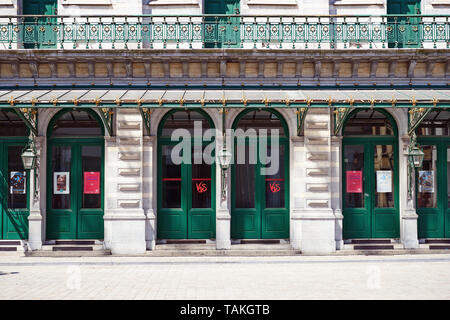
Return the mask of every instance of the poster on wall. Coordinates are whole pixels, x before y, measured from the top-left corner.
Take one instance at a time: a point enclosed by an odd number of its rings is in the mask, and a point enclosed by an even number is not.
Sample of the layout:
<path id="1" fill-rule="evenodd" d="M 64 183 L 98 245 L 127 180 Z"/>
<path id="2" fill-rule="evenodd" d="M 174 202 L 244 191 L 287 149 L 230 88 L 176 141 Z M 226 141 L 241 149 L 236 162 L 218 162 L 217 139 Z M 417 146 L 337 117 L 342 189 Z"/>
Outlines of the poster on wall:
<path id="1" fill-rule="evenodd" d="M 362 171 L 347 171 L 346 174 L 346 192 L 349 193 L 362 193 Z"/>
<path id="2" fill-rule="evenodd" d="M 378 170 L 377 172 L 376 170 L 377 186 L 377 192 L 380 193 L 388 193 L 392 192 L 392 171 L 382 170 Z"/>
<path id="3" fill-rule="evenodd" d="M 426 193 L 434 193 L 434 172 L 432 171 L 419 171 L 418 182 L 419 180 L 419 192 Z"/>
<path id="4" fill-rule="evenodd" d="M 26 172 L 11 171 L 10 174 L 10 194 L 25 194 L 26 192 Z"/>
<path id="5" fill-rule="evenodd" d="M 100 172 L 84 172 L 84 191 L 83 189 L 84 194 L 99 194 L 100 192 Z"/>
<path id="6" fill-rule="evenodd" d="M 54 183 L 54 194 L 69 194 L 70 192 L 70 173 L 68 172 L 54 172 L 53 185 Z"/>

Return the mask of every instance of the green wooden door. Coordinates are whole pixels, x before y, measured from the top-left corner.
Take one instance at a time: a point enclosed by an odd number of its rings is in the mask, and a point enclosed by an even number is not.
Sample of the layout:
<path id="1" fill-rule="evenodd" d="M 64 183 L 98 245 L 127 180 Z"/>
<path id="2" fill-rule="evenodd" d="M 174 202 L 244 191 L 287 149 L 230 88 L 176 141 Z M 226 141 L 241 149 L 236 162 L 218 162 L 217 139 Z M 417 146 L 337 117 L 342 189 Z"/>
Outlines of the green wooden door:
<path id="1" fill-rule="evenodd" d="M 172 151 L 175 147 L 177 143 L 161 140 L 158 153 L 158 215 L 157 230 L 158 238 L 163 239 L 211 239 L 215 238 L 215 164 L 208 164 L 203 161 L 194 161 L 194 148 L 192 145 L 191 156 L 191 162 L 178 164 L 174 163 L 172 156 Z M 199 143 L 200 150 L 204 150 L 207 144 Z M 188 140 L 189 148 L 191 148 L 191 142 Z"/>
<path id="2" fill-rule="evenodd" d="M 29 185 L 28 172 L 24 170 L 21 158 L 22 152 L 26 144 L 27 139 L 10 139 L 0 141 L 0 208 L 1 220 L 0 239 L 28 239 L 28 233 L 29 197 Z"/>
<path id="3" fill-rule="evenodd" d="M 22 37 L 25 48 L 55 48 L 57 39 L 56 22 L 57 22 L 55 18 L 50 18 L 41 17 L 37 18 L 26 18 L 24 28 L 22 32 Z M 57 0 L 23 0 L 23 15 L 57 15 Z"/>
<path id="4" fill-rule="evenodd" d="M 267 152 L 260 152 L 261 146 L 257 138 L 236 138 L 235 147 L 235 163 L 232 167 L 232 204 L 231 237 L 237 239 L 278 239 L 289 238 L 289 143 L 283 138 L 279 141 L 278 156 L 279 169 L 275 172 L 268 172 L 268 161 L 264 159 L 252 159 L 252 155 L 271 155 L 271 144 L 267 143 Z M 240 161 L 237 149 L 245 152 L 245 161 Z"/>
<path id="5" fill-rule="evenodd" d="M 388 46 L 392 48 L 396 47 L 399 48 L 414 48 L 420 46 L 420 18 L 412 17 L 400 17 L 396 18 L 389 18 L 387 31 L 388 39 Z M 421 13 L 420 0 L 388 0 L 387 9 L 387 14 L 396 15 L 416 15 Z"/>
<path id="6" fill-rule="evenodd" d="M 343 147 L 343 216 L 343 235 L 345 239 L 358 238 L 399 238 L 398 176 L 398 151 L 397 142 L 389 137 L 379 138 L 344 138 Z"/>
<path id="7" fill-rule="evenodd" d="M 205 17 L 204 38 L 204 47 L 209 48 L 236 47 L 240 45 L 240 17 Z M 235 15 L 239 14 L 240 6 L 239 0 L 206 0 L 204 3 L 205 6 L 204 13 L 214 15 Z"/>
<path id="8" fill-rule="evenodd" d="M 450 139 L 446 138 L 442 138 L 420 137 L 418 142 L 425 155 L 422 167 L 416 171 L 416 190 L 417 200 L 416 204 L 418 216 L 418 234 L 419 238 L 450 238 Z"/>
<path id="9" fill-rule="evenodd" d="M 103 219 L 104 205 L 103 201 L 104 153 L 103 141 L 99 139 L 55 139 L 48 144 L 47 189 L 47 239 L 103 239 L 104 223 Z"/>

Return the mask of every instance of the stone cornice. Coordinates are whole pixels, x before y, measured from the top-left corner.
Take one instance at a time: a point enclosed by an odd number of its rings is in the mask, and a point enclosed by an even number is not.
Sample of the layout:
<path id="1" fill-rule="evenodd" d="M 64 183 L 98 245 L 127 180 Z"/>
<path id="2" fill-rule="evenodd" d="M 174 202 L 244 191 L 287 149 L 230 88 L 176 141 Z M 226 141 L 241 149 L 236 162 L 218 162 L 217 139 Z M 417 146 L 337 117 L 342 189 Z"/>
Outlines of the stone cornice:
<path id="1" fill-rule="evenodd" d="M 450 49 L 391 49 L 301 50 L 194 49 L 172 49 L 110 50 L 0 50 L 0 86 L 68 86 L 86 85 L 119 86 L 143 85 L 148 86 L 270 86 L 354 86 L 399 86 L 430 85 L 447 86 L 450 78 Z"/>

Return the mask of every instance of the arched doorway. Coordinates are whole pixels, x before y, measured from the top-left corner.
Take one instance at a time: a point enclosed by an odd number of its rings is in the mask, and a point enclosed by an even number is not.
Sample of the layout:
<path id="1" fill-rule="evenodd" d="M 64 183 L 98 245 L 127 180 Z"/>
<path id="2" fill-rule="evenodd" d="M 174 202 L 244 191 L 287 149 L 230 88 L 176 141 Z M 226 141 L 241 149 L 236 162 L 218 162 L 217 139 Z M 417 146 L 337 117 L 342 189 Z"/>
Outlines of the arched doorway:
<path id="1" fill-rule="evenodd" d="M 418 226 L 418 234 L 419 238 L 450 238 L 450 110 L 437 109 L 430 112 L 421 123 L 416 132 L 417 136 L 417 141 L 424 153 L 424 160 L 421 168 L 419 168 L 416 175 L 417 179 L 416 190 L 417 200 Z"/>
<path id="2" fill-rule="evenodd" d="M 342 164 L 343 172 L 342 178 L 343 188 L 343 239 L 368 238 L 399 238 L 399 201 L 398 172 L 398 147 L 397 128 L 394 120 L 386 111 L 379 109 L 364 109 L 362 110 L 354 110 L 349 116 L 344 124 L 343 131 L 343 160 Z"/>
<path id="3" fill-rule="evenodd" d="M 103 219 L 104 209 L 104 131 L 101 120 L 95 112 L 89 109 L 70 109 L 61 111 L 55 115 L 49 125 L 47 135 L 48 139 L 47 152 L 47 208 L 46 229 L 47 239 L 103 239 L 104 223 Z"/>
<path id="4" fill-rule="evenodd" d="M 209 161 L 201 155 L 207 154 L 211 147 L 215 143 L 214 139 L 203 138 L 205 130 L 214 128 L 213 122 L 203 110 L 172 110 L 164 116 L 158 129 L 158 191 L 157 238 L 162 239 L 210 239 L 215 238 L 215 166 L 214 161 Z M 194 129 L 201 126 L 201 137 L 194 136 Z M 173 137 L 177 129 L 183 130 L 182 136 Z M 172 155 L 173 150 L 178 150 L 177 156 Z M 184 157 L 181 159 L 174 159 L 178 156 Z M 184 146 L 180 151 L 179 146 Z"/>
<path id="5" fill-rule="evenodd" d="M 28 142 L 29 131 L 25 124 L 17 114 L 12 110 L 8 109 L 0 110 L 0 218 L 0 239 L 28 239 L 28 222 L 27 218 L 29 213 L 29 184 L 28 173 L 24 169 L 21 157 L 22 152 Z"/>
<path id="6" fill-rule="evenodd" d="M 231 187 L 232 196 L 231 203 L 231 237 L 237 239 L 282 239 L 289 238 L 289 143 L 288 139 L 289 133 L 286 123 L 280 114 L 274 110 L 249 109 L 243 112 L 234 121 L 233 127 L 237 136 L 239 128 L 247 134 L 235 138 L 234 149 L 234 162 L 232 166 Z M 270 130 L 278 130 L 278 147 L 272 143 L 270 136 L 275 132 Z M 267 129 L 266 133 L 259 129 Z M 267 140 L 267 144 L 261 143 Z"/>

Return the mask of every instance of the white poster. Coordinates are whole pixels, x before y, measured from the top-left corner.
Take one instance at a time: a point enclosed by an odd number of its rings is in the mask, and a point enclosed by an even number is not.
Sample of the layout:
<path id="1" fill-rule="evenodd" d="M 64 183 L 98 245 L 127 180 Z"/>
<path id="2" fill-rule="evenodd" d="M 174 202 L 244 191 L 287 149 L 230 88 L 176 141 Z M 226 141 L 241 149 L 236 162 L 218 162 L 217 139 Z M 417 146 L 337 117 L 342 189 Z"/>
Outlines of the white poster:
<path id="1" fill-rule="evenodd" d="M 68 172 L 54 172 L 54 182 L 53 180 L 54 188 L 54 194 L 69 194 L 70 192 L 70 173 Z"/>
<path id="2" fill-rule="evenodd" d="M 380 170 L 376 171 L 377 175 L 377 192 L 380 193 L 388 193 L 392 192 L 392 171 Z"/>
<path id="3" fill-rule="evenodd" d="M 419 192 L 424 193 L 434 193 L 434 172 L 432 171 L 419 171 L 419 177 L 418 175 L 419 185 Z"/>

